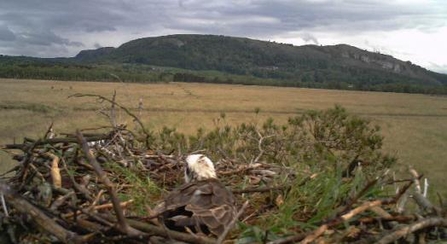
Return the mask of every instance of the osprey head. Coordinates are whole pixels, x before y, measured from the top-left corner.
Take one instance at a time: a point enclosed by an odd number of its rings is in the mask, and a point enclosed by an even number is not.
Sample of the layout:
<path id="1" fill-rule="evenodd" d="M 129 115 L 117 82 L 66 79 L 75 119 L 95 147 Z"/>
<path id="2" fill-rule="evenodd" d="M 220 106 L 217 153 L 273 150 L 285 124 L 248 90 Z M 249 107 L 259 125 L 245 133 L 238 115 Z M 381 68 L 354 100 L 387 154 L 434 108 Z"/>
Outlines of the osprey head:
<path id="1" fill-rule="evenodd" d="M 185 182 L 188 183 L 192 181 L 198 181 L 207 179 L 212 178 L 217 178 L 213 162 L 207 157 L 205 155 L 199 154 L 192 154 L 186 157 L 185 174 Z"/>

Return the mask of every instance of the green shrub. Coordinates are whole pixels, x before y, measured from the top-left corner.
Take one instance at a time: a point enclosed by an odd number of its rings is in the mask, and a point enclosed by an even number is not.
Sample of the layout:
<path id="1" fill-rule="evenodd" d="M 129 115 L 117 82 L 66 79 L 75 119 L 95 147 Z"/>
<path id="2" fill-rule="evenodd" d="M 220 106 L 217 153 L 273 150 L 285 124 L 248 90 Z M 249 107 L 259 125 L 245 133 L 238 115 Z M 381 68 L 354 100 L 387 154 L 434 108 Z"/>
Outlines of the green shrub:
<path id="1" fill-rule="evenodd" d="M 254 225 L 241 225 L 240 243 L 265 241 L 275 239 L 276 234 L 288 234 L 292 230 L 313 228 L 325 220 L 335 216 L 341 208 L 354 199 L 374 196 L 383 192 L 381 184 L 370 184 L 395 162 L 395 158 L 381 152 L 383 138 L 380 134 L 380 128 L 371 124 L 369 120 L 350 114 L 342 107 L 336 106 L 330 109 L 319 111 L 312 110 L 292 117 L 284 124 L 278 124 L 271 118 L 261 122 L 257 121 L 231 126 L 226 123 L 224 114 L 215 120 L 215 127 L 208 131 L 202 128 L 198 129 L 196 135 L 185 136 L 174 129 L 166 128 L 154 135 L 154 145 L 165 152 L 179 151 L 183 154 L 200 150 L 216 161 L 220 159 L 230 160 L 246 166 L 255 163 L 263 163 L 284 168 L 287 172 L 278 174 L 268 186 L 286 186 L 283 191 L 269 193 L 267 197 L 257 195 L 247 196 L 254 209 L 261 208 L 266 204 L 273 206 L 276 198 L 281 197 L 283 201 L 264 214 L 258 215 Z M 247 180 L 245 174 L 231 176 L 232 187 L 238 189 L 246 188 Z M 260 112 L 255 110 L 256 115 Z"/>

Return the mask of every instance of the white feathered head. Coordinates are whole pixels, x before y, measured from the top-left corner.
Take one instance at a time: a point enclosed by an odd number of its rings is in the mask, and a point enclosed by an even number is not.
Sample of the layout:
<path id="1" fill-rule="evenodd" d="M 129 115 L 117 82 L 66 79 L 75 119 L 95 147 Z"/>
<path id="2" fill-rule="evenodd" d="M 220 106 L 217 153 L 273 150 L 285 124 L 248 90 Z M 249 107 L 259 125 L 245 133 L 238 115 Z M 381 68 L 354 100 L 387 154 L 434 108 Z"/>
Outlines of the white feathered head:
<path id="1" fill-rule="evenodd" d="M 207 157 L 205 155 L 201 154 L 192 154 L 186 157 L 185 175 L 185 182 L 188 183 L 192 181 L 198 181 L 207 179 L 212 178 L 217 178 L 213 162 Z"/>

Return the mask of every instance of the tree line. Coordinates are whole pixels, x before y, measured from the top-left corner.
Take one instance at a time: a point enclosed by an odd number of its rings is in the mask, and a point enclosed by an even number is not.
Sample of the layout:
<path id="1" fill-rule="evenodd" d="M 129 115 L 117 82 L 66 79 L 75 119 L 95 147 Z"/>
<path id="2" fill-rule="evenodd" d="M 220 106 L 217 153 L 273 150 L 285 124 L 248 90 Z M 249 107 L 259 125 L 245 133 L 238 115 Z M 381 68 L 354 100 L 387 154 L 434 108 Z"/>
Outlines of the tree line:
<path id="1" fill-rule="evenodd" d="M 443 85 L 429 85 L 410 78 L 393 75 L 386 77 L 382 73 L 364 69 L 346 69 L 344 73 L 318 69 L 308 69 L 289 71 L 295 74 L 285 73 L 273 67 L 258 69 L 252 69 L 242 74 L 233 74 L 222 71 L 212 71 L 190 70 L 132 63 L 116 64 L 83 64 L 64 61 L 60 62 L 50 61 L 42 59 L 4 57 L 0 57 L 0 78 L 27 79 L 65 80 L 80 81 L 113 81 L 146 83 L 151 82 L 193 82 L 276 86 L 333 89 L 412 93 L 435 94 L 447 94 L 447 87 Z M 356 79 L 349 75 L 352 71 L 356 73 Z"/>

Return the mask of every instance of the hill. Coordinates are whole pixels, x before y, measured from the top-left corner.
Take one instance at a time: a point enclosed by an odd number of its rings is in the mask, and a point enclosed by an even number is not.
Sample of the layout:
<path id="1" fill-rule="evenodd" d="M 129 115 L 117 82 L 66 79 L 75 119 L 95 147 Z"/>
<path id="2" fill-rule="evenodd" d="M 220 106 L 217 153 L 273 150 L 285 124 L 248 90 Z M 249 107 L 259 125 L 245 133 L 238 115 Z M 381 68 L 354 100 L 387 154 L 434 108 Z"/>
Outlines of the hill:
<path id="1" fill-rule="evenodd" d="M 168 36 L 137 39 L 124 44 L 117 48 L 105 48 L 82 51 L 74 58 L 79 61 L 96 63 L 101 62 L 133 63 L 175 67 L 193 70 L 215 70 L 242 75 L 251 75 L 262 78 L 287 79 L 304 82 L 343 82 L 352 86 L 361 87 L 366 85 L 387 84 L 406 82 L 411 84 L 431 85 L 435 86 L 447 83 L 447 76 L 434 73 L 416 65 L 396 59 L 391 56 L 365 51 L 349 45 L 321 46 L 312 45 L 298 46 L 242 38 L 208 35 L 172 35 Z"/>
<path id="2" fill-rule="evenodd" d="M 48 62 L 56 62 L 73 65 L 95 67 L 115 66 L 136 73 L 153 72 L 155 68 L 160 73 L 150 80 L 161 78 L 177 81 L 188 81 L 219 82 L 310 87 L 408 92 L 439 93 L 447 93 L 447 75 L 435 73 L 413 64 L 409 61 L 405 62 L 388 55 L 370 52 L 347 45 L 322 46 L 310 45 L 301 46 L 233 37 L 210 35 L 171 35 L 169 36 L 142 38 L 125 43 L 118 48 L 110 47 L 101 48 L 94 50 L 83 50 L 73 58 L 44 60 Z M 167 72 L 165 67 L 181 69 Z"/>

